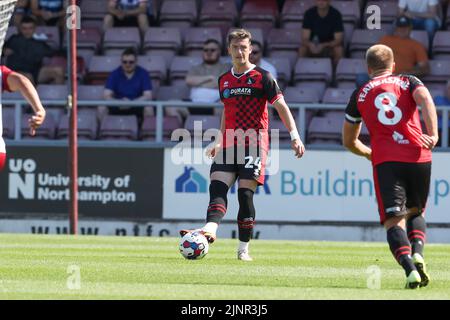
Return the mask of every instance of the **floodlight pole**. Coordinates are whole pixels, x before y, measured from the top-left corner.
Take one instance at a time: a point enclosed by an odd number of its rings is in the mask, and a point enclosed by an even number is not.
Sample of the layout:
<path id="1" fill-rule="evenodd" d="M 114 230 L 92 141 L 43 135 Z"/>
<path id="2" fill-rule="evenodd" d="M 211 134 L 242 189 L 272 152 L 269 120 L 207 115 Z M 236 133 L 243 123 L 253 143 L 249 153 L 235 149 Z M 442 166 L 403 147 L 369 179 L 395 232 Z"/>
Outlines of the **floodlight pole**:
<path id="1" fill-rule="evenodd" d="M 70 215 L 69 219 L 70 223 L 70 234 L 75 235 L 78 233 L 78 163 L 77 118 L 77 49 L 76 45 L 78 21 L 80 20 L 78 16 L 79 12 L 76 6 L 76 0 L 70 0 L 70 6 L 67 10 L 66 22 L 68 35 L 67 39 L 68 57 L 68 80 L 69 86 L 68 107 L 70 112 L 69 123 L 69 160 L 70 182 Z"/>

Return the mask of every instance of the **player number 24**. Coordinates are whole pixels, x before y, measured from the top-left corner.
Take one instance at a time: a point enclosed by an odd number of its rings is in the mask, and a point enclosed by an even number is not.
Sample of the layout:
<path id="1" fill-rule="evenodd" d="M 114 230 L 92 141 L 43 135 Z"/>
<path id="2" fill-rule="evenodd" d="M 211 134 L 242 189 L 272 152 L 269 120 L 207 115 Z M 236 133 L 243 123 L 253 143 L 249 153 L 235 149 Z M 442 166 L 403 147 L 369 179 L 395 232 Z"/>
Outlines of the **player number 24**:
<path id="1" fill-rule="evenodd" d="M 395 125 L 401 120 L 402 116 L 402 111 L 397 105 L 398 100 L 395 94 L 389 92 L 385 92 L 378 95 L 375 99 L 375 107 L 379 110 L 378 115 L 378 119 L 382 124 L 387 125 Z M 393 113 L 393 117 L 388 117 L 386 113 Z"/>

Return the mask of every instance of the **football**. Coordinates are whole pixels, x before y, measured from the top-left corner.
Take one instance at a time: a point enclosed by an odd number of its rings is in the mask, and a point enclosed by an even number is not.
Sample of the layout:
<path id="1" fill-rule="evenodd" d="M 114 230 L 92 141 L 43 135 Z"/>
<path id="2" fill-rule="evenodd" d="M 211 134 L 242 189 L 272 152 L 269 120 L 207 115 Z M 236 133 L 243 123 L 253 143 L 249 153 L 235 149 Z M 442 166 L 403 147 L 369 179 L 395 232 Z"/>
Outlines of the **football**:
<path id="1" fill-rule="evenodd" d="M 182 237 L 179 246 L 179 250 L 182 256 L 187 259 L 191 260 L 195 260 L 202 259 L 208 252 L 209 244 L 205 236 L 198 232 L 189 232 Z"/>

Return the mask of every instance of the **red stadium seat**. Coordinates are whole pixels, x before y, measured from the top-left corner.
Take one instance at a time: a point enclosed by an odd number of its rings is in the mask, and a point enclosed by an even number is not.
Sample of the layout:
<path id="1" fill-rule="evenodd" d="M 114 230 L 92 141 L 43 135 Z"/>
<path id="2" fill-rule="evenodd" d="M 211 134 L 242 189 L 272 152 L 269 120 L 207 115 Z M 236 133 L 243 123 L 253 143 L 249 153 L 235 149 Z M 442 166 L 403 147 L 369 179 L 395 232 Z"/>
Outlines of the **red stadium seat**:
<path id="1" fill-rule="evenodd" d="M 299 82 L 312 81 L 325 81 L 326 83 L 330 83 L 332 79 L 332 66 L 330 58 L 299 58 L 295 66 L 294 75 L 294 80 L 297 84 Z"/>
<path id="2" fill-rule="evenodd" d="M 272 64 L 273 64 L 277 71 L 278 76 L 277 77 L 277 81 L 280 87 L 280 88 L 284 89 L 287 85 L 288 86 L 291 81 L 292 75 L 292 68 L 289 59 L 284 57 L 272 57 L 268 58 L 264 58 L 266 60 Z"/>
<path id="3" fill-rule="evenodd" d="M 169 74 L 170 82 L 173 85 L 179 85 L 177 84 L 185 85 L 185 79 L 186 75 L 192 66 L 198 65 L 198 64 L 202 63 L 202 59 L 199 57 L 194 57 L 176 56 L 172 61 Z"/>
<path id="4" fill-rule="evenodd" d="M 161 26 L 168 27 L 179 27 L 182 32 L 184 28 L 194 25 L 197 19 L 197 8 L 195 0 L 165 0 L 162 4 L 159 18 Z"/>
<path id="5" fill-rule="evenodd" d="M 315 0 L 286 0 L 283 6 L 280 19 L 282 27 L 284 28 L 301 29 L 304 13 L 310 8 L 315 5 Z"/>
<path id="6" fill-rule="evenodd" d="M 97 136 L 98 125 L 97 120 L 95 113 L 79 112 L 77 121 L 78 133 L 78 139 L 83 140 L 96 140 Z M 57 135 L 57 139 L 67 139 L 69 132 L 69 115 L 63 115 L 60 120 L 59 123 Z"/>
<path id="7" fill-rule="evenodd" d="M 257 27 L 263 29 L 266 34 L 274 25 L 278 17 L 278 9 L 276 0 L 248 0 L 245 1 L 241 11 L 240 23 L 244 28 L 253 27 Z"/>
<path id="8" fill-rule="evenodd" d="M 186 30 L 184 42 L 184 50 L 187 56 L 197 56 L 202 57 L 203 44 L 206 40 L 211 39 L 217 40 L 220 44 L 222 50 L 222 36 L 220 28 L 209 27 L 211 28 L 203 27 L 195 27 L 193 28 L 189 28 Z"/>
<path id="9" fill-rule="evenodd" d="M 146 54 L 163 56 L 166 60 L 167 65 L 171 65 L 170 64 L 174 56 L 178 54 L 181 50 L 182 46 L 181 34 L 178 28 L 160 27 L 150 27 L 145 34 L 143 44 L 143 52 Z"/>
<path id="10" fill-rule="evenodd" d="M 138 52 L 141 46 L 141 42 L 139 30 L 137 27 L 116 27 L 107 30 L 104 35 L 103 46 L 103 50 L 104 54 L 109 55 L 114 55 L 121 54 L 125 48 L 134 47 Z"/>
<path id="11" fill-rule="evenodd" d="M 437 31 L 435 34 L 433 41 L 432 49 L 433 59 L 446 60 L 450 60 L 450 31 Z"/>
<path id="12" fill-rule="evenodd" d="M 351 58 L 364 58 L 366 50 L 371 46 L 378 43 L 382 36 L 386 34 L 386 30 L 377 30 L 355 29 L 353 32 L 349 48 Z"/>
<path id="13" fill-rule="evenodd" d="M 155 140 L 156 136 L 156 117 L 145 117 L 142 124 L 141 131 L 141 136 L 142 140 Z M 172 132 L 177 129 L 183 127 L 178 117 L 174 116 L 165 116 L 163 119 L 163 140 L 170 140 Z"/>
<path id="14" fill-rule="evenodd" d="M 295 65 L 298 57 L 298 51 L 300 46 L 301 40 L 301 30 L 287 29 L 272 29 L 269 33 L 267 37 L 267 49 L 266 51 L 270 57 L 284 57 L 289 59 L 291 65 Z"/>
<path id="15" fill-rule="evenodd" d="M 133 115 L 121 116 L 123 115 L 105 115 L 101 122 L 99 136 L 99 140 L 136 140 L 138 137 L 138 126 L 137 117 Z"/>
<path id="16" fill-rule="evenodd" d="M 366 73 L 368 72 L 365 60 L 361 59 L 341 58 L 339 62 L 336 69 L 336 76 L 337 84 L 339 88 L 355 88 L 356 84 L 356 75 Z"/>

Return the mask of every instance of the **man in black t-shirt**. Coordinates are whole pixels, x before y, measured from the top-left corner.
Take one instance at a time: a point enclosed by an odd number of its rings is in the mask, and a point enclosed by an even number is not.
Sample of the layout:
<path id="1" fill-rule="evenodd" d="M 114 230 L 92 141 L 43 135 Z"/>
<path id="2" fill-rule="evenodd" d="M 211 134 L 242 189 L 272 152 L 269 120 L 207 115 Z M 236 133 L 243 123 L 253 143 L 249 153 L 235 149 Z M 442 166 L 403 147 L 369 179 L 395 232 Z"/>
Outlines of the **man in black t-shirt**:
<path id="1" fill-rule="evenodd" d="M 336 66 L 340 58 L 343 57 L 344 51 L 343 46 L 344 28 L 341 13 L 336 9 L 330 5 L 331 0 L 316 0 L 316 5 L 305 12 L 303 23 L 302 36 L 302 44 L 299 50 L 299 57 L 328 57 L 332 58 L 333 65 Z"/>

